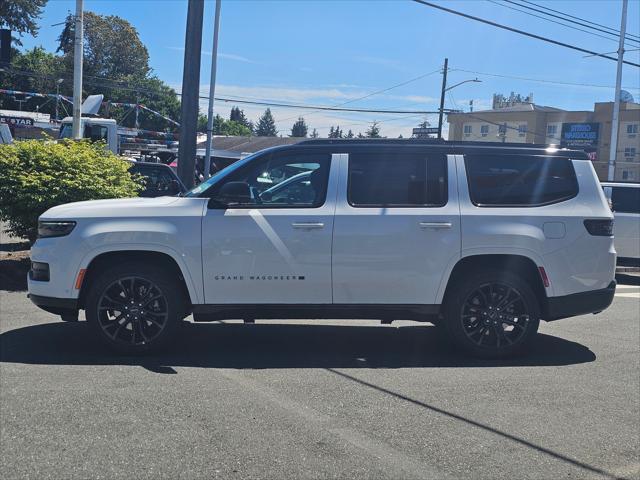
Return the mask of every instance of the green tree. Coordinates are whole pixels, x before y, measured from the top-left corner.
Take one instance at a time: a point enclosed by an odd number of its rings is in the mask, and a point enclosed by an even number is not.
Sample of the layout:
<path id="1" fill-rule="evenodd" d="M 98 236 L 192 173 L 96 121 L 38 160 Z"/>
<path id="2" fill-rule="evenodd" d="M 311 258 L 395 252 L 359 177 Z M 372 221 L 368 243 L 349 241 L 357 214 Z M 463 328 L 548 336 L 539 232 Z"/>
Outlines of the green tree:
<path id="1" fill-rule="evenodd" d="M 350 128 L 348 132 L 345 137 L 345 138 L 352 139 L 350 138 L 354 138 L 354 134 Z"/>
<path id="2" fill-rule="evenodd" d="M 328 138 L 343 138 L 343 131 L 341 130 L 339 126 L 335 127 L 331 126 L 329 131 Z"/>
<path id="3" fill-rule="evenodd" d="M 380 130 L 378 122 L 374 121 L 370 126 L 365 133 L 365 137 L 368 138 L 382 138 L 380 134 Z"/>
<path id="4" fill-rule="evenodd" d="M 243 111 L 238 106 L 233 106 L 230 112 L 230 120 L 238 123 L 246 127 L 253 132 L 254 127 L 253 123 L 247 119 Z"/>
<path id="5" fill-rule="evenodd" d="M 316 129 L 314 128 L 311 134 L 310 133 L 310 138 L 318 138 L 319 136 L 319 135 Z"/>
<path id="6" fill-rule="evenodd" d="M 213 124 L 213 135 L 240 136 L 251 136 L 251 131 L 247 127 L 235 121 L 226 120 L 218 114 L 214 117 Z M 198 126 L 197 128 L 199 132 L 207 132 L 207 116 L 199 113 L 198 120 Z"/>
<path id="7" fill-rule="evenodd" d="M 258 136 L 277 136 L 278 132 L 275 123 L 275 121 L 269 108 L 267 108 L 263 114 L 259 119 L 255 127 L 255 134 Z"/>
<path id="8" fill-rule="evenodd" d="M 87 79 L 94 77 L 107 77 L 112 80 L 119 80 L 138 76 L 142 78 L 146 77 L 150 72 L 148 51 L 140 39 L 137 30 L 127 21 L 121 17 L 110 15 L 99 15 L 89 11 L 84 11 L 84 52 L 83 73 Z M 75 29 L 74 16 L 68 15 L 62 32 L 58 39 L 59 43 L 58 52 L 62 52 L 66 62 L 73 65 L 73 54 Z"/>
<path id="9" fill-rule="evenodd" d="M 303 117 L 299 117 L 297 121 L 293 124 L 290 137 L 306 137 L 308 133 L 308 128 L 305 121 Z"/>
<path id="10" fill-rule="evenodd" d="M 25 33 L 36 37 L 39 29 L 36 21 L 41 15 L 47 0 L 2 0 L 0 3 L 0 28 L 6 28 L 16 33 L 21 36 Z M 19 39 L 13 38 L 14 42 L 18 45 L 22 45 Z"/>
<path id="11" fill-rule="evenodd" d="M 10 64 L 11 68 L 4 72 L 0 71 L 0 85 L 16 90 L 29 92 L 56 93 L 56 79 L 63 77 L 64 68 L 60 57 L 46 51 L 40 46 L 24 52 L 16 52 Z M 55 112 L 55 99 L 34 96 L 29 99 L 21 107 L 26 110 L 35 110 L 51 114 Z M 19 105 L 12 96 L 0 95 L 0 107 L 7 109 L 18 109 Z M 30 75 L 20 72 L 34 72 Z M 61 107 L 61 114 L 64 114 Z"/>
<path id="12" fill-rule="evenodd" d="M 132 176 L 128 171 L 132 164 L 117 156 L 105 147 L 104 143 L 80 142 L 65 140 L 58 142 L 43 142 L 32 140 L 0 146 L 0 220 L 8 222 L 10 233 L 34 241 L 37 235 L 37 227 L 38 217 L 51 207 L 66 203 L 87 200 L 136 196 L 142 186 L 141 178 Z"/>

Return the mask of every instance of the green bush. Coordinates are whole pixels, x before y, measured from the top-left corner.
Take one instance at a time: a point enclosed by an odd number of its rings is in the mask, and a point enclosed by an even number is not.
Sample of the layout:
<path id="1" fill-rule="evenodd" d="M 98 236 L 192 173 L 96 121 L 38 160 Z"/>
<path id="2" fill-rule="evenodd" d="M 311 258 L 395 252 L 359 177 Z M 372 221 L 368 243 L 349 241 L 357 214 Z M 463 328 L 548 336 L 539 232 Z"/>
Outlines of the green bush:
<path id="1" fill-rule="evenodd" d="M 131 165 L 105 148 L 104 144 L 85 141 L 40 142 L 35 140 L 18 142 L 8 145 L 0 145 L 0 219 L 8 223 L 8 233 L 34 241 L 37 236 L 37 218 L 48 209 L 61 204 L 78 201 L 98 199 L 136 197 L 141 188 L 141 181 L 139 177 L 133 178 L 128 171 Z"/>

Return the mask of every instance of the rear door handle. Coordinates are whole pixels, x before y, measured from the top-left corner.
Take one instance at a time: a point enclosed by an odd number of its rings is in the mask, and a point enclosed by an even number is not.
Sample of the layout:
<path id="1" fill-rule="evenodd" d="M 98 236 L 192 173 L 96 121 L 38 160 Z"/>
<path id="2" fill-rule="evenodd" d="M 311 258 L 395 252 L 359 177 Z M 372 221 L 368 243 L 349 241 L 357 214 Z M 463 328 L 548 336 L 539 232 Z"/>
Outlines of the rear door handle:
<path id="1" fill-rule="evenodd" d="M 447 229 L 452 227 L 452 223 L 450 222 L 420 222 L 419 224 L 421 229 Z"/>
<path id="2" fill-rule="evenodd" d="M 320 222 L 292 222 L 292 227 L 296 229 L 321 229 L 324 227 L 324 223 Z"/>

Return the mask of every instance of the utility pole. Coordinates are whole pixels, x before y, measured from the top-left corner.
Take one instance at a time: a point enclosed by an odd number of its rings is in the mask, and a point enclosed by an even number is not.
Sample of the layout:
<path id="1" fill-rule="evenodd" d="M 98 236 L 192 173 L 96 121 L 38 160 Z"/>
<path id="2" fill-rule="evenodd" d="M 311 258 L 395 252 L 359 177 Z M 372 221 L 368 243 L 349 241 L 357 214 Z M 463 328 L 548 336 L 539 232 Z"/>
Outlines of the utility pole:
<path id="1" fill-rule="evenodd" d="M 210 87 L 209 92 L 208 111 L 207 134 L 205 159 L 204 164 L 204 178 L 207 179 L 210 177 L 210 172 L 212 148 L 214 104 L 215 88 L 217 68 L 217 57 L 219 28 L 219 24 L 221 5 L 221 0 L 216 0 L 213 42 Z"/>
<path id="2" fill-rule="evenodd" d="M 58 121 L 59 119 L 59 111 L 60 95 L 59 91 L 61 83 L 64 81 L 62 78 L 56 80 L 56 93 L 55 114 L 55 120 Z"/>
<path id="3" fill-rule="evenodd" d="M 615 95 L 612 118 L 611 130 L 610 149 L 607 180 L 612 181 L 615 179 L 615 171 L 617 154 L 619 123 L 620 100 L 624 46 L 624 41 L 626 30 L 626 24 L 628 0 L 623 0 L 619 43 L 617 64 L 616 81 Z"/>
<path id="4" fill-rule="evenodd" d="M 442 139 L 442 131 L 443 119 L 444 107 L 446 88 L 447 77 L 448 65 L 448 58 L 445 58 L 444 62 L 443 77 L 441 95 L 439 112 L 438 129 L 438 134 L 437 138 Z"/>
<path id="5" fill-rule="evenodd" d="M 72 139 L 82 139 L 81 124 L 82 87 L 83 80 L 82 78 L 83 58 L 83 0 L 76 0 L 75 27 L 74 52 L 74 68 L 73 91 L 73 112 Z"/>
<path id="6" fill-rule="evenodd" d="M 187 18 L 181 102 L 181 122 L 179 140 L 179 150 L 178 175 L 187 188 L 191 189 L 194 185 L 196 151 L 196 137 L 199 97 L 199 85 L 201 54 L 202 32 L 204 4 L 204 0 L 189 0 Z"/>

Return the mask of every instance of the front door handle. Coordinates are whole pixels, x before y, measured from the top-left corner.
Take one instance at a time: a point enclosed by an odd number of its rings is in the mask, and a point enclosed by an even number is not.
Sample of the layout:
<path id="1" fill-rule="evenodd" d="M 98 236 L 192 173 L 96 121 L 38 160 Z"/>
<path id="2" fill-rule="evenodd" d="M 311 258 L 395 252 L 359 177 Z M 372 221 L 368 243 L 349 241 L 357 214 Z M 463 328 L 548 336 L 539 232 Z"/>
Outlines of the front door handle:
<path id="1" fill-rule="evenodd" d="M 421 229 L 447 229 L 452 227 L 452 223 L 450 222 L 420 222 L 419 224 Z"/>
<path id="2" fill-rule="evenodd" d="M 324 227 L 324 223 L 320 222 L 292 222 L 292 227 L 296 229 L 321 229 Z"/>

